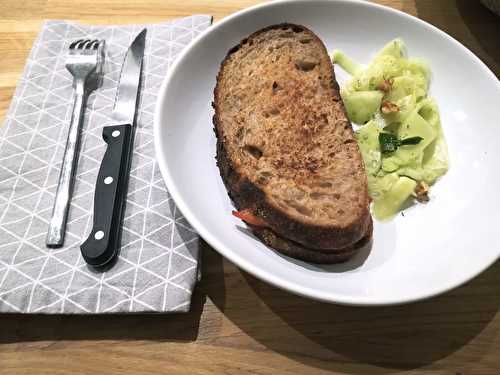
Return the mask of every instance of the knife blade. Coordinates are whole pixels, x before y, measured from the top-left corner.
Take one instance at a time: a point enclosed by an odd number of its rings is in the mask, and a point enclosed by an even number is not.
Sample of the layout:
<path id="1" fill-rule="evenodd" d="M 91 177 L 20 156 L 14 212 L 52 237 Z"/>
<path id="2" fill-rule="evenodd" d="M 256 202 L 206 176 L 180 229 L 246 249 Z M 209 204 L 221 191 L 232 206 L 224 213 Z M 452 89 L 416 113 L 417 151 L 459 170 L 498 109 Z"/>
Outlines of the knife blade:
<path id="1" fill-rule="evenodd" d="M 114 108 L 111 117 L 117 124 L 103 127 L 103 139 L 107 144 L 107 148 L 102 160 L 96 182 L 94 197 L 93 227 L 87 239 L 80 247 L 83 258 L 90 265 L 97 268 L 110 264 L 117 256 L 120 243 L 121 224 L 127 193 L 128 178 L 133 145 L 135 121 L 141 78 L 142 63 L 144 55 L 146 34 L 147 30 L 143 29 L 132 42 L 125 56 L 116 92 Z"/>

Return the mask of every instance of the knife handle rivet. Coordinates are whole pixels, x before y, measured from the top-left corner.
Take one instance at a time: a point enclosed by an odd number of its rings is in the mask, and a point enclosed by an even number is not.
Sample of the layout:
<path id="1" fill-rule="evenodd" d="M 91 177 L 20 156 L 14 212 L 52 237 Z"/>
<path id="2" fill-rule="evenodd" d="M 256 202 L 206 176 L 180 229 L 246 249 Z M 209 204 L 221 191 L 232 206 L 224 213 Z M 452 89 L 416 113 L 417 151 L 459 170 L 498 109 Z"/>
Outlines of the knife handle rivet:
<path id="1" fill-rule="evenodd" d="M 111 184 L 113 181 L 113 177 L 109 176 L 104 179 L 104 183 L 107 185 Z"/>
<path id="2" fill-rule="evenodd" d="M 114 130 L 112 133 L 112 137 L 116 138 L 117 137 L 120 135 L 120 131 L 118 130 Z"/>
<path id="3" fill-rule="evenodd" d="M 104 236 L 104 232 L 102 231 L 98 231 L 94 234 L 94 238 L 97 240 L 101 240 Z"/>

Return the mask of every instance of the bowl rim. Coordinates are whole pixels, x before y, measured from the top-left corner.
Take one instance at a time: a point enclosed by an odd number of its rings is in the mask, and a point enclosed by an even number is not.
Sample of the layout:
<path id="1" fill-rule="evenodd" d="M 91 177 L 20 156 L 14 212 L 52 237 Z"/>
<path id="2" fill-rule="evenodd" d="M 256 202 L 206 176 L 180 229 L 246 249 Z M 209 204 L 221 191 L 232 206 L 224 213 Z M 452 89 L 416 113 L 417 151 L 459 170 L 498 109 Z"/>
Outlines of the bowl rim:
<path id="1" fill-rule="evenodd" d="M 200 43 L 213 31 L 222 28 L 228 23 L 235 19 L 264 8 L 280 7 L 290 3 L 329 3 L 358 4 L 369 8 L 381 10 L 406 19 L 410 22 L 416 22 L 428 30 L 446 39 L 471 57 L 482 69 L 488 75 L 498 83 L 498 89 L 500 94 L 500 81 L 484 62 L 466 47 L 450 35 L 425 21 L 399 10 L 379 4 L 358 0 L 317 0 L 313 1 L 303 0 L 277 0 L 270 2 L 264 3 L 245 8 L 230 15 L 210 26 L 193 39 L 181 52 L 168 71 L 159 90 L 154 115 L 154 142 L 156 159 L 160 169 L 161 174 L 170 194 L 178 208 L 186 219 L 206 242 L 219 253 L 245 271 L 260 279 L 277 287 L 298 295 L 320 301 L 344 305 L 361 306 L 376 306 L 399 305 L 424 300 L 445 293 L 466 283 L 487 269 L 498 260 L 500 254 L 489 263 L 484 265 L 479 271 L 463 279 L 458 283 L 452 281 L 437 288 L 428 288 L 425 292 L 405 298 L 380 298 L 376 301 L 369 297 L 354 297 L 321 291 L 278 277 L 261 269 L 232 251 L 217 238 L 208 231 L 183 200 L 164 157 L 164 148 L 159 136 L 162 132 L 162 106 L 172 78 L 180 68 L 180 64 L 184 58 L 194 47 Z"/>

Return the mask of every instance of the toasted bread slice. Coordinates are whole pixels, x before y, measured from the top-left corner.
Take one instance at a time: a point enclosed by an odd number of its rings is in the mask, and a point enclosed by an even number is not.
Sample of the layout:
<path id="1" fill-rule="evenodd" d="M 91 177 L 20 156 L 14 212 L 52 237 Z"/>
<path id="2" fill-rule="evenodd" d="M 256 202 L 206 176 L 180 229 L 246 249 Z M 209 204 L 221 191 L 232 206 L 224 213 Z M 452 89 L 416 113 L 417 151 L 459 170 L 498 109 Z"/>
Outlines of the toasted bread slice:
<path id="1" fill-rule="evenodd" d="M 230 50 L 220 69 L 214 94 L 214 122 L 217 139 L 217 159 L 221 174 L 229 194 L 238 209 L 249 211 L 264 223 L 268 239 L 271 234 L 310 250 L 344 253 L 364 238 L 371 238 L 371 220 L 366 176 L 362 159 L 342 102 L 331 62 L 323 43 L 313 32 L 302 26 L 281 23 L 258 31 Z M 278 241 L 265 241 L 266 236 L 260 235 L 268 245 L 277 248 Z"/>

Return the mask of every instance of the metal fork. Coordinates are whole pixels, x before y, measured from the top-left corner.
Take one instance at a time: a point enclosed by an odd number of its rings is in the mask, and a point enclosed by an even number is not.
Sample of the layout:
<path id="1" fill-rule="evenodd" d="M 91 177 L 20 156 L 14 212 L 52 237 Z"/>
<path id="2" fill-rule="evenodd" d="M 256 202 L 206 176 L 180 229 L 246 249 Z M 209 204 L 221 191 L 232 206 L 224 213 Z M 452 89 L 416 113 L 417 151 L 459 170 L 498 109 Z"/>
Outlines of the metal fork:
<path id="1" fill-rule="evenodd" d="M 59 247 L 63 245 L 67 218 L 72 194 L 79 151 L 81 129 L 85 105 L 88 94 L 101 85 L 104 62 L 104 50 L 105 44 L 104 40 L 78 40 L 70 44 L 66 63 L 66 67 L 73 76 L 73 85 L 75 92 L 73 110 L 57 189 L 52 214 L 46 239 L 46 246 L 51 247 Z"/>

